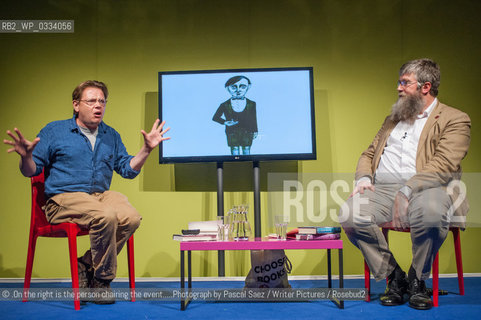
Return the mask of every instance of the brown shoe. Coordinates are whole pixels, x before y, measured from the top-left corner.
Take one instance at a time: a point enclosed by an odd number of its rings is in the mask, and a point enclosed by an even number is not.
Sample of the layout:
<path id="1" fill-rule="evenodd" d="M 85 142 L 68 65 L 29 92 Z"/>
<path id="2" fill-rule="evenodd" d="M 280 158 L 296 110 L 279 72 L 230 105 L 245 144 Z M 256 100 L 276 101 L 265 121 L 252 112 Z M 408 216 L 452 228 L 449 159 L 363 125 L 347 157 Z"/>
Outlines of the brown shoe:
<path id="1" fill-rule="evenodd" d="M 112 289 L 111 290 L 110 284 L 112 280 L 108 280 L 100 279 L 93 277 L 92 285 L 91 287 L 95 297 L 96 298 L 92 301 L 96 304 L 111 304 L 115 303 L 115 301 Z"/>
<path id="2" fill-rule="evenodd" d="M 78 276 L 79 280 L 80 298 L 80 302 L 81 304 L 85 304 L 85 303 L 90 300 L 84 298 L 87 294 L 92 282 L 93 276 L 93 270 L 92 266 L 89 265 L 84 262 L 83 262 L 81 258 L 78 258 Z"/>

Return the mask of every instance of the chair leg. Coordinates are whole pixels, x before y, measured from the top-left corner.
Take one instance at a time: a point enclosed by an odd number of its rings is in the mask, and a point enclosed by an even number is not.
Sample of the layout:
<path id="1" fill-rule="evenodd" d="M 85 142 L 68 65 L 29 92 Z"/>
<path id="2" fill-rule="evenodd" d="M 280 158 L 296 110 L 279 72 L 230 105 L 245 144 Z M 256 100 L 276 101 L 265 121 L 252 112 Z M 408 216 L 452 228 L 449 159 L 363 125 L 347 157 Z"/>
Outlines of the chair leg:
<path id="1" fill-rule="evenodd" d="M 72 286 L 74 297 L 74 306 L 75 310 L 80 310 L 79 287 L 78 267 L 77 254 L 77 233 L 73 227 L 67 232 L 68 239 L 69 251 L 70 261 L 70 265 L 72 281 Z"/>
<path id="2" fill-rule="evenodd" d="M 368 302 L 370 302 L 371 301 L 370 296 L 370 269 L 365 260 L 364 262 L 364 284 L 367 292 L 366 293 L 365 301 Z"/>
<path id="3" fill-rule="evenodd" d="M 23 302 L 26 302 L 28 299 L 28 295 L 30 286 L 33 267 L 34 257 L 35 253 L 36 243 L 38 236 L 35 234 L 31 234 L 29 240 L 26 265 L 24 283 L 23 298 Z"/>
<path id="4" fill-rule="evenodd" d="M 461 248 L 460 235 L 459 228 L 454 228 L 450 230 L 453 232 L 453 235 L 455 251 L 456 263 L 457 267 L 458 283 L 459 287 L 460 295 L 464 295 L 465 291 L 464 290 L 464 279 L 463 272 L 462 257 Z"/>
<path id="5" fill-rule="evenodd" d="M 370 269 L 365 260 L 364 261 L 364 285 L 367 292 L 366 293 L 365 301 L 368 302 L 370 302 L 371 301 L 370 296 L 371 291 L 370 288 Z M 382 232 L 384 237 L 386 240 L 387 243 L 388 241 L 388 237 L 389 229 L 385 228 L 382 228 Z"/>
<path id="6" fill-rule="evenodd" d="M 134 239 L 133 234 L 129 239 L 127 243 L 127 253 L 128 261 L 129 279 L 129 283 L 131 294 L 131 301 L 135 303 L 135 282 L 134 251 Z"/>
<path id="7" fill-rule="evenodd" d="M 438 307 L 439 292 L 439 253 L 437 253 L 434 259 L 432 268 L 433 270 L 433 276 L 432 280 L 433 286 L 433 305 L 434 307 Z"/>

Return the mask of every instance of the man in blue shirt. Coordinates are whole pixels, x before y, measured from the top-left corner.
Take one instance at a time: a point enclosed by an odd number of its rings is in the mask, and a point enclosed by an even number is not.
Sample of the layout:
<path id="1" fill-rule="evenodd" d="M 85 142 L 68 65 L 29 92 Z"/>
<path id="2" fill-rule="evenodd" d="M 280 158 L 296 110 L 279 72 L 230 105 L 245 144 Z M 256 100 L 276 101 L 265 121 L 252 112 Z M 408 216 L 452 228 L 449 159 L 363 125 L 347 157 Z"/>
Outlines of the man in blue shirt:
<path id="1" fill-rule="evenodd" d="M 65 222 L 73 222 L 89 230 L 91 249 L 78 259 L 79 273 L 79 287 L 84 288 L 98 288 L 102 290 L 110 290 L 110 282 L 115 278 L 118 254 L 126 242 L 139 226 L 141 217 L 128 201 L 127 197 L 117 192 L 109 190 L 114 169 L 122 177 L 131 179 L 137 176 L 151 151 L 163 141 L 170 139 L 162 136 L 170 129 L 163 129 L 165 123 L 157 119 L 149 133 L 141 130 L 145 142 L 135 157 L 128 154 L 118 133 L 102 121 L 108 97 L 108 89 L 104 83 L 97 81 L 85 81 L 77 86 L 72 93 L 74 115 L 72 119 L 51 122 L 44 127 L 33 141 L 26 140 L 18 129 L 14 129 L 16 136 L 10 131 L 6 132 L 13 140 L 4 140 L 4 143 L 13 146 L 7 152 L 17 152 L 20 156 L 20 170 L 24 176 L 29 177 L 37 175 L 44 171 L 45 177 L 45 193 L 47 200 L 45 211 L 48 221 L 53 224 Z M 113 303 L 115 300 L 97 300 L 96 303 Z"/>

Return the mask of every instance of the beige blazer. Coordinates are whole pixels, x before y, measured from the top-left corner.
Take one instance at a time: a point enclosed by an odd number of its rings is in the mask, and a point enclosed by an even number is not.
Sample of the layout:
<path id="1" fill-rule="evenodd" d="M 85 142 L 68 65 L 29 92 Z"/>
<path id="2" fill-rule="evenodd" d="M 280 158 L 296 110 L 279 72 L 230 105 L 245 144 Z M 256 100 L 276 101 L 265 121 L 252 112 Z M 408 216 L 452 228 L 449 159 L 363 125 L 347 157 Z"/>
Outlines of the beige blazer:
<path id="1" fill-rule="evenodd" d="M 469 116 L 463 112 L 438 102 L 428 118 L 420 136 L 416 158 L 416 174 L 405 183 L 412 189 L 413 193 L 428 188 L 454 186 L 450 182 L 461 179 L 461 160 L 466 156 L 470 142 L 470 132 L 471 122 Z M 358 162 L 356 172 L 356 180 L 367 175 L 372 181 L 388 138 L 397 123 L 392 121 L 387 117 L 371 144 L 362 154 Z M 455 215 L 465 216 L 469 208 L 466 198 L 456 201 L 461 193 L 459 188 L 454 188 L 453 193 L 448 188 L 454 205 Z M 464 227 L 463 223 L 458 225 Z"/>

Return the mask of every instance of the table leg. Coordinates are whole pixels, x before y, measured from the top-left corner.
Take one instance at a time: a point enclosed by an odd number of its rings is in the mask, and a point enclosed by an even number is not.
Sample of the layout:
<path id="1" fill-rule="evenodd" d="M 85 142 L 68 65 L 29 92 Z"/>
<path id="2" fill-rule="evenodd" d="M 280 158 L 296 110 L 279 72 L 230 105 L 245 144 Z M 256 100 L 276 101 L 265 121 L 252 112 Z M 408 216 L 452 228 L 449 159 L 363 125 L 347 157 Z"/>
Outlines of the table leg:
<path id="1" fill-rule="evenodd" d="M 218 253 L 218 276 L 220 277 L 224 277 L 225 275 L 225 251 L 223 250 L 219 250 Z"/>
<path id="2" fill-rule="evenodd" d="M 339 261 L 339 288 L 344 288 L 343 277 L 343 249 L 338 249 Z M 341 299 L 339 307 L 342 309 L 344 309 L 344 301 L 342 300 Z"/>
<path id="3" fill-rule="evenodd" d="M 332 278 L 331 261 L 331 249 L 327 249 L 327 259 L 328 277 L 328 288 L 332 288 Z"/>
<path id="4" fill-rule="evenodd" d="M 188 288 L 191 289 L 192 287 L 192 272 L 191 255 L 191 251 L 188 251 Z M 189 291 L 190 293 L 190 290 Z"/>
<path id="5" fill-rule="evenodd" d="M 182 311 L 185 310 L 186 307 L 185 302 L 183 296 L 184 291 L 185 287 L 185 283 L 184 266 L 184 252 L 182 249 L 180 252 L 180 277 L 181 291 L 182 297 L 181 295 L 180 306 Z"/>

